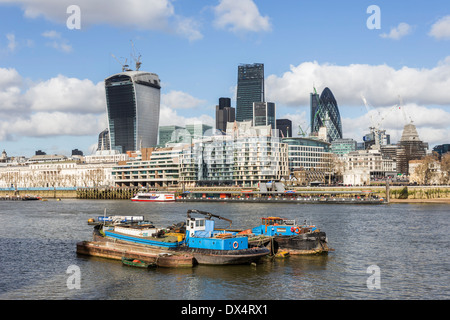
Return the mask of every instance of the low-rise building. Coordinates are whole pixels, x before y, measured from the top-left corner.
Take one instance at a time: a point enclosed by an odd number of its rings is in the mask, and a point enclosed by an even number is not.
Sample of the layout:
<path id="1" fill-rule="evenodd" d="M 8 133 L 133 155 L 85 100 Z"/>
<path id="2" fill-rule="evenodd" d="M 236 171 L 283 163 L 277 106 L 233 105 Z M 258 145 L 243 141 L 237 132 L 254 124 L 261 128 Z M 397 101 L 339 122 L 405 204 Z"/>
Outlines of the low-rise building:
<path id="1" fill-rule="evenodd" d="M 72 161 L 59 161 L 55 162 L 43 162 L 26 165 L 14 166 L 0 167 L 0 188 L 47 188 L 90 187 L 107 186 L 112 185 L 111 174 L 112 164 L 89 164 Z"/>
<path id="2" fill-rule="evenodd" d="M 111 173 L 113 182 L 114 185 L 120 187 L 130 186 L 135 187 L 165 187 L 177 185 L 179 180 L 179 173 L 180 169 L 179 164 L 179 156 L 182 150 L 181 148 L 159 148 L 155 149 L 152 149 L 147 160 L 138 159 L 114 166 Z"/>
<path id="3" fill-rule="evenodd" d="M 278 181 L 288 176 L 288 152 L 287 144 L 281 142 L 279 137 L 272 135 L 271 126 L 252 126 L 251 121 L 228 123 L 227 130 L 227 135 L 219 135 L 196 141 L 184 150 L 180 160 L 180 182 L 185 186 L 192 186 L 198 184 L 230 184 L 246 186 L 257 186 L 260 182 Z"/>

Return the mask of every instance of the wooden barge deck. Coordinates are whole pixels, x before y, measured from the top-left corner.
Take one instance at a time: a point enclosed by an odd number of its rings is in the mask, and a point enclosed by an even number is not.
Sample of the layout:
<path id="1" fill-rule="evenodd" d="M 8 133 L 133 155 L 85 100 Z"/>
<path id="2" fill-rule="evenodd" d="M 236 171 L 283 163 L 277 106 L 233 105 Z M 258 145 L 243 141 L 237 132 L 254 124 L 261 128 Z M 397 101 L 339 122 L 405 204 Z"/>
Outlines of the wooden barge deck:
<path id="1" fill-rule="evenodd" d="M 159 267 L 184 268 L 194 266 L 194 256 L 187 254 L 170 253 L 164 250 L 155 249 L 135 244 L 129 244 L 101 241 L 83 241 L 77 243 L 77 253 L 84 255 L 93 256 L 122 261 L 122 258 L 136 258 L 149 264 L 153 264 Z"/>

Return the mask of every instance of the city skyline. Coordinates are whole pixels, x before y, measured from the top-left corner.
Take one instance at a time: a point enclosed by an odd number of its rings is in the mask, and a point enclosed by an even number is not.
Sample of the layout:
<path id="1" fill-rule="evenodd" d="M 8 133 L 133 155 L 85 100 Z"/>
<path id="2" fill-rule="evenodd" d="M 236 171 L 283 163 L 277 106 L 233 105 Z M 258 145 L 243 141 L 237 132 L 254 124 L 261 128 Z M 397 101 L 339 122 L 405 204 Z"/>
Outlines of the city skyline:
<path id="1" fill-rule="evenodd" d="M 334 2 L 330 1 L 288 1 L 282 6 L 266 1 L 213 1 L 208 5 L 161 0 L 136 2 L 139 6 L 133 8 L 128 1 L 109 2 L 104 8 L 87 1 L 79 1 L 81 28 L 70 30 L 67 25 L 71 13 L 66 12 L 72 1 L 0 1 L 0 97 L 0 148 L 10 155 L 32 156 L 37 149 L 50 154 L 68 154 L 75 148 L 89 155 L 97 144 L 99 133 L 107 127 L 106 104 L 103 79 L 120 72 L 121 66 L 112 54 L 133 66 L 132 49 L 143 56 L 141 70 L 158 74 L 162 80 L 160 125 L 181 125 L 199 121 L 215 127 L 215 107 L 220 97 L 231 97 L 231 107 L 236 107 L 237 65 L 258 62 L 265 64 L 265 99 L 277 105 L 277 119 L 292 119 L 295 137 L 298 125 L 309 126 L 309 95 L 315 86 L 319 92 L 328 86 L 337 100 L 342 119 L 343 138 L 352 138 L 360 142 L 373 122 L 383 120 L 382 126 L 391 136 L 392 144 L 400 140 L 404 124 L 412 118 L 422 140 L 428 142 L 431 147 L 450 142 L 450 88 L 450 7 L 438 1 L 411 3 L 407 1 Z M 366 11 L 371 4 L 379 6 L 381 14 L 380 29 L 370 29 L 368 25 L 371 14 Z M 362 94 L 373 107 L 366 108 L 362 100 Z M 401 99 L 404 103 L 401 108 L 392 109 Z"/>

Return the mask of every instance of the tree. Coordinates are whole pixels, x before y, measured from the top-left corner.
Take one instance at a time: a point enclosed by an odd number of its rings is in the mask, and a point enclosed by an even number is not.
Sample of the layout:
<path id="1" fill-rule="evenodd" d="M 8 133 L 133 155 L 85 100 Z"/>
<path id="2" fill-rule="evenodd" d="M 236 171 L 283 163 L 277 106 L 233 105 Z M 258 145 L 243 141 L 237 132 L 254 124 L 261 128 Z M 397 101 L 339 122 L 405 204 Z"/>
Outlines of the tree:
<path id="1" fill-rule="evenodd" d="M 448 153 L 443 154 L 441 160 L 441 164 L 442 178 L 441 183 L 444 184 L 450 184 L 450 152 L 446 152 Z"/>

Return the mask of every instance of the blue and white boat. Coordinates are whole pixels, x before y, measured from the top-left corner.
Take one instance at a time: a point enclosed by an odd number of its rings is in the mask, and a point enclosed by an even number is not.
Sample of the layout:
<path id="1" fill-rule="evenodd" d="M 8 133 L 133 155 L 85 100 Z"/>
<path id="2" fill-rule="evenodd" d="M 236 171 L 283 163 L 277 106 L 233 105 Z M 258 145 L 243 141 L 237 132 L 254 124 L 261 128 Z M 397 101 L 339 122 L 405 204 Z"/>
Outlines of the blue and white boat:
<path id="1" fill-rule="evenodd" d="M 280 250 L 286 251 L 290 254 L 296 255 L 311 254 L 325 254 L 333 250 L 328 247 L 327 242 L 327 237 L 325 232 L 321 231 L 314 225 L 307 224 L 306 221 L 302 224 L 297 224 L 295 220 L 290 220 L 278 217 L 265 217 L 261 219 L 261 224 L 251 229 L 240 232 L 250 234 L 258 238 L 254 241 L 250 240 L 250 244 L 263 242 L 270 247 L 272 253 L 275 253 Z"/>
<path id="2" fill-rule="evenodd" d="M 230 264 L 242 264 L 254 262 L 270 253 L 268 248 L 256 246 L 249 246 L 248 237 L 245 235 L 239 235 L 237 231 L 215 230 L 215 221 L 210 219 L 213 217 L 226 220 L 230 222 L 232 221 L 207 212 L 196 210 L 188 210 L 185 229 L 185 233 L 176 233 L 166 228 L 157 228 L 151 224 L 131 224 L 103 226 L 103 232 L 105 237 L 115 241 L 119 241 L 147 246 L 156 250 L 161 249 L 166 249 L 178 252 L 185 252 L 194 256 L 195 261 L 199 264 L 221 265 Z M 193 212 L 207 217 L 192 217 Z"/>
<path id="3" fill-rule="evenodd" d="M 188 210 L 187 214 L 186 231 L 186 244 L 182 250 L 188 250 L 199 264 L 221 265 L 228 264 L 242 264 L 254 262 L 270 253 L 269 249 L 257 246 L 249 247 L 248 238 L 246 235 L 239 235 L 238 231 L 220 230 L 215 230 L 215 221 L 210 219 L 213 217 L 229 221 L 231 227 L 231 220 L 206 212 L 198 210 Z M 206 216 L 208 218 L 197 218 L 191 217 L 191 213 L 198 213 Z"/>
<path id="4" fill-rule="evenodd" d="M 184 243 L 184 236 L 181 234 L 177 234 L 167 233 L 165 228 L 156 228 L 152 223 L 140 223 L 136 224 L 124 224 L 105 226 L 103 228 L 103 232 L 106 237 L 117 240 L 139 244 L 143 245 L 154 246 L 160 248 L 176 248 Z"/>

